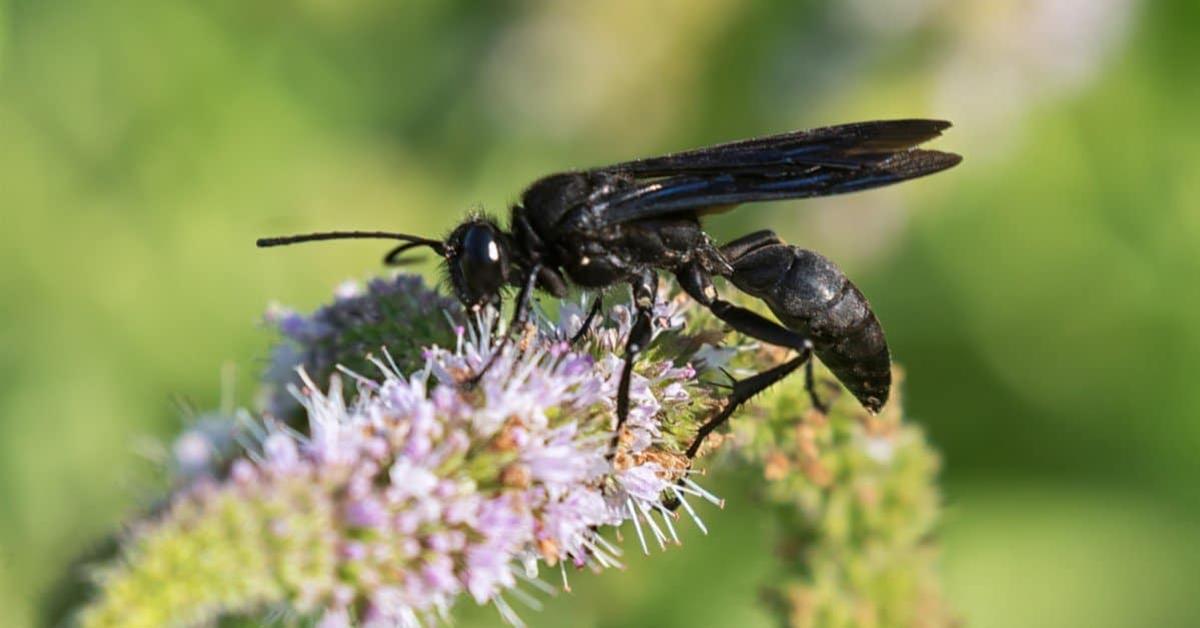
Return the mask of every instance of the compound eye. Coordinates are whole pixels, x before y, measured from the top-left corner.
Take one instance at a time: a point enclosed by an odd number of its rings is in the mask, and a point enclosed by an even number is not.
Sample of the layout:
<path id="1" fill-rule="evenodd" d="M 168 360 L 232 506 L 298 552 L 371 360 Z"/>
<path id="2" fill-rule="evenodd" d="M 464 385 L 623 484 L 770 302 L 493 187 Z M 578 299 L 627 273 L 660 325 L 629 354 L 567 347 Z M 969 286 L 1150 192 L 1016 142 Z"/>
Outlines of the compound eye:
<path id="1" fill-rule="evenodd" d="M 473 304 L 484 302 L 497 295 L 505 282 L 507 267 L 506 251 L 494 230 L 487 225 L 477 225 L 468 229 L 463 238 L 461 265 L 463 283 Z"/>

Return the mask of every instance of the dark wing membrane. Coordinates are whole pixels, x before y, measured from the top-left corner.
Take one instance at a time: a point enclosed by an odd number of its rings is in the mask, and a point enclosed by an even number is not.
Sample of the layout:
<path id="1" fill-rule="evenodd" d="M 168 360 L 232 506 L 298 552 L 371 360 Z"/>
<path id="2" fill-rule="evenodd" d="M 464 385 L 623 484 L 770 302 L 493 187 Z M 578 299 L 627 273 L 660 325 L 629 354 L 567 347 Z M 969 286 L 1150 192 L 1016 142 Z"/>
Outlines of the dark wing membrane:
<path id="1" fill-rule="evenodd" d="M 709 173 L 778 171 L 783 169 L 807 166 L 819 166 L 857 168 L 869 164 L 882 162 L 897 152 L 907 150 L 937 137 L 952 124 L 941 120 L 908 119 L 855 123 L 744 140 L 662 156 L 621 163 L 596 169 L 600 171 L 627 173 L 637 178 Z"/>
<path id="2" fill-rule="evenodd" d="M 923 176 L 952 167 L 961 161 L 961 157 L 955 154 L 929 150 L 907 149 L 854 167 L 817 165 L 800 168 L 795 166 L 763 168 L 751 171 L 735 170 L 719 173 L 688 174 L 641 181 L 631 188 L 625 188 L 593 202 L 590 214 L 600 226 L 682 213 L 701 214 L 723 211 L 741 203 L 826 196 L 869 189 Z"/>

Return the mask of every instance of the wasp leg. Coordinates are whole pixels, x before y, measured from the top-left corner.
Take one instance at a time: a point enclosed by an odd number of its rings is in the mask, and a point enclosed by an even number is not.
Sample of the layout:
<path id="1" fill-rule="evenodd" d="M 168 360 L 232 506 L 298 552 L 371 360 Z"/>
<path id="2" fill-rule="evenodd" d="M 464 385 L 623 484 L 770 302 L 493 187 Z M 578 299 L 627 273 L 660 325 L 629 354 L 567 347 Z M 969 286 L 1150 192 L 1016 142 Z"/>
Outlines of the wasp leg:
<path id="1" fill-rule="evenodd" d="M 805 379 L 805 388 L 810 400 L 812 407 L 821 414 L 827 414 L 829 408 L 818 396 L 816 392 L 813 359 L 806 364 Z"/>
<path id="2" fill-rule="evenodd" d="M 681 287 L 690 296 L 735 330 L 766 343 L 799 351 L 811 350 L 812 343 L 802 335 L 749 309 L 735 305 L 719 298 L 708 274 L 698 266 L 692 265 L 680 270 L 676 276 Z"/>
<path id="3" fill-rule="evenodd" d="M 688 456 L 693 457 L 707 435 L 729 418 L 736 409 L 755 395 L 779 381 L 805 363 L 810 362 L 806 386 L 815 405 L 819 403 L 816 397 L 811 378 L 812 343 L 804 336 L 750 310 L 732 304 L 719 298 L 709 276 L 699 266 L 693 265 L 682 269 L 676 276 L 684 291 L 697 301 L 708 308 L 720 319 L 736 331 L 770 344 L 795 350 L 800 354 L 788 362 L 735 383 L 733 392 L 728 398 L 724 407 L 701 427 L 696 438 L 688 449 Z"/>
<path id="4" fill-rule="evenodd" d="M 532 294 L 541 268 L 539 264 L 535 264 L 529 271 L 523 282 L 516 301 L 512 318 L 500 341 L 482 368 L 464 383 L 468 387 L 476 385 L 492 366 L 510 342 L 514 332 L 519 334 L 523 330 L 528 319 Z"/>
<path id="5" fill-rule="evenodd" d="M 648 272 L 637 278 L 631 284 L 635 317 L 626 343 L 625 359 L 618 388 L 617 403 L 617 422 L 613 438 L 612 449 L 615 453 L 621 430 L 628 417 L 630 402 L 630 390 L 633 366 L 638 354 L 643 352 L 652 339 L 652 313 L 656 295 L 657 279 L 653 272 Z"/>
<path id="6" fill-rule="evenodd" d="M 813 349 L 811 343 L 801 335 L 750 311 L 720 300 L 716 300 L 709 306 L 711 311 L 736 331 L 774 345 L 791 348 L 799 352 L 798 356 L 782 364 L 743 380 L 734 382 L 734 390 L 727 399 L 723 408 L 700 428 L 695 439 L 686 452 L 688 457 L 694 457 L 707 435 L 726 421 L 739 406 L 785 377 L 807 362 L 811 366 Z M 817 399 L 810 380 L 806 386 L 815 405 L 819 403 Z"/>
<path id="7" fill-rule="evenodd" d="M 578 344 L 587 334 L 590 329 L 593 322 L 600 312 L 602 304 L 602 295 L 597 295 L 594 299 L 589 311 L 584 320 L 579 330 L 573 336 L 568 343 L 572 346 Z"/>
<path id="8" fill-rule="evenodd" d="M 735 410 L 753 397 L 786 377 L 806 362 L 810 362 L 811 350 L 805 350 L 798 356 L 784 363 L 745 379 L 734 381 L 733 391 L 727 399 L 723 408 L 700 427 L 695 438 L 686 451 L 688 459 L 694 458 L 707 436 L 714 430 L 728 420 Z"/>

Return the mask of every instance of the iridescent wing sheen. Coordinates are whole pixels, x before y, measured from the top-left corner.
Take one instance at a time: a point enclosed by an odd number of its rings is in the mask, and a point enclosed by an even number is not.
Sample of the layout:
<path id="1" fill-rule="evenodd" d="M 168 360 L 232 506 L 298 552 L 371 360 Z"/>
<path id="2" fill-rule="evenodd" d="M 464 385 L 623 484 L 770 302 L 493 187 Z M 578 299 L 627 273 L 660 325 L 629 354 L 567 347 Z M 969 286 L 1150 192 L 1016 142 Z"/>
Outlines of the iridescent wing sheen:
<path id="1" fill-rule="evenodd" d="M 590 199 L 586 210 L 600 226 L 682 213 L 706 214 L 726 210 L 741 203 L 825 196 L 869 189 L 931 174 L 952 167 L 962 160 L 957 154 L 913 148 L 940 135 L 951 123 L 933 120 L 897 120 L 864 122 L 757 138 L 607 166 L 593 171 L 633 178 L 634 183 Z"/>

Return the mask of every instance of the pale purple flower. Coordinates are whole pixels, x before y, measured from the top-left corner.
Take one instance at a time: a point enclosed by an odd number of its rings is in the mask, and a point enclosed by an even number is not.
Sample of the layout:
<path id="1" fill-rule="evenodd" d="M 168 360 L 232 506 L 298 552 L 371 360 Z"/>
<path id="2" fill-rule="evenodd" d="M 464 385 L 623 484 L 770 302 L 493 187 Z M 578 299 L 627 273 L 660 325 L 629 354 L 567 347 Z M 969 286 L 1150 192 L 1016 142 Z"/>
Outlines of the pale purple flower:
<path id="1" fill-rule="evenodd" d="M 286 423 L 270 415 L 244 429 L 240 439 L 252 442 L 243 455 L 224 458 L 226 471 L 184 484 L 175 499 L 184 513 L 202 512 L 205 502 L 244 503 L 271 514 L 262 527 L 285 548 L 291 535 L 314 534 L 326 557 L 310 566 L 307 558 L 291 556 L 280 564 L 317 569 L 277 588 L 293 596 L 284 602 L 318 617 L 320 625 L 419 626 L 442 622 L 458 597 L 494 604 L 506 622 L 521 623 L 507 599 L 532 600 L 526 588 L 549 589 L 538 576 L 538 563 L 559 570 L 565 587 L 568 568 L 601 569 L 618 565 L 621 551 L 600 533 L 630 521 L 644 550 L 649 540 L 676 543 L 675 514 L 662 505 L 673 500 L 703 529 L 688 497 L 718 501 L 691 481 L 683 448 L 663 427 L 708 400 L 689 365 L 647 358 L 640 362 L 631 386 L 629 419 L 616 435 L 615 401 L 623 361 L 613 354 L 622 348 L 629 325 L 628 309 L 621 308 L 574 349 L 561 339 L 578 328 L 549 325 L 533 327 L 495 356 L 504 322 L 494 310 L 480 314 L 470 327 L 454 327 L 450 343 L 422 348 L 420 364 L 400 367 L 388 346 L 377 347 L 358 367 L 318 379 L 302 368 L 291 389 L 307 421 Z M 370 320 L 372 293 L 416 288 L 400 279 L 391 287 L 372 284 L 364 295 L 343 293 L 336 304 L 307 319 L 277 309 L 276 321 L 298 347 L 323 340 L 349 317 Z M 192 438 L 176 443 L 178 466 L 213 467 L 206 440 Z M 673 305 L 655 311 L 655 334 L 680 324 Z M 494 357 L 492 366 L 473 387 L 461 383 Z M 342 381 L 353 382 L 356 395 L 343 394 Z M 285 510 L 298 499 L 305 504 L 298 513 Z"/>
<path id="2" fill-rule="evenodd" d="M 664 498 L 710 497 L 677 470 L 666 469 L 657 460 L 679 455 L 659 449 L 662 413 L 687 408 L 695 372 L 690 366 L 648 362 L 635 376 L 631 390 L 631 411 L 618 451 L 613 453 L 614 400 L 622 363 L 607 347 L 620 347 L 628 312 L 617 312 L 618 326 L 601 328 L 591 341 L 602 357 L 573 352 L 556 339 L 560 330 L 546 329 L 523 351 L 509 347 L 471 392 L 460 387 L 457 379 L 490 359 L 500 324 L 494 313 L 477 320 L 476 331 L 458 330 L 454 348 L 427 348 L 424 367 L 405 377 L 391 366 L 386 352 L 373 362 L 380 379 L 353 372 L 360 394 L 354 403 L 344 404 L 336 380 L 326 395 L 307 376 L 301 401 L 309 416 L 308 438 L 293 444 L 294 432 L 277 429 L 264 439 L 258 470 L 270 476 L 297 474 L 335 478 L 346 487 L 339 518 L 349 537 L 339 553 L 345 572 L 366 580 L 350 586 L 369 612 L 361 622 L 394 626 L 433 618 L 463 591 L 479 603 L 494 602 L 509 622 L 517 617 L 501 596 L 520 582 L 538 557 L 550 565 L 615 566 L 619 552 L 596 531 L 631 520 L 644 549 L 647 538 L 675 542 L 674 515 L 661 505 Z M 664 308 L 656 317 L 658 332 L 676 323 L 672 309 Z M 330 607 L 331 618 L 340 617 L 342 606 Z"/>

